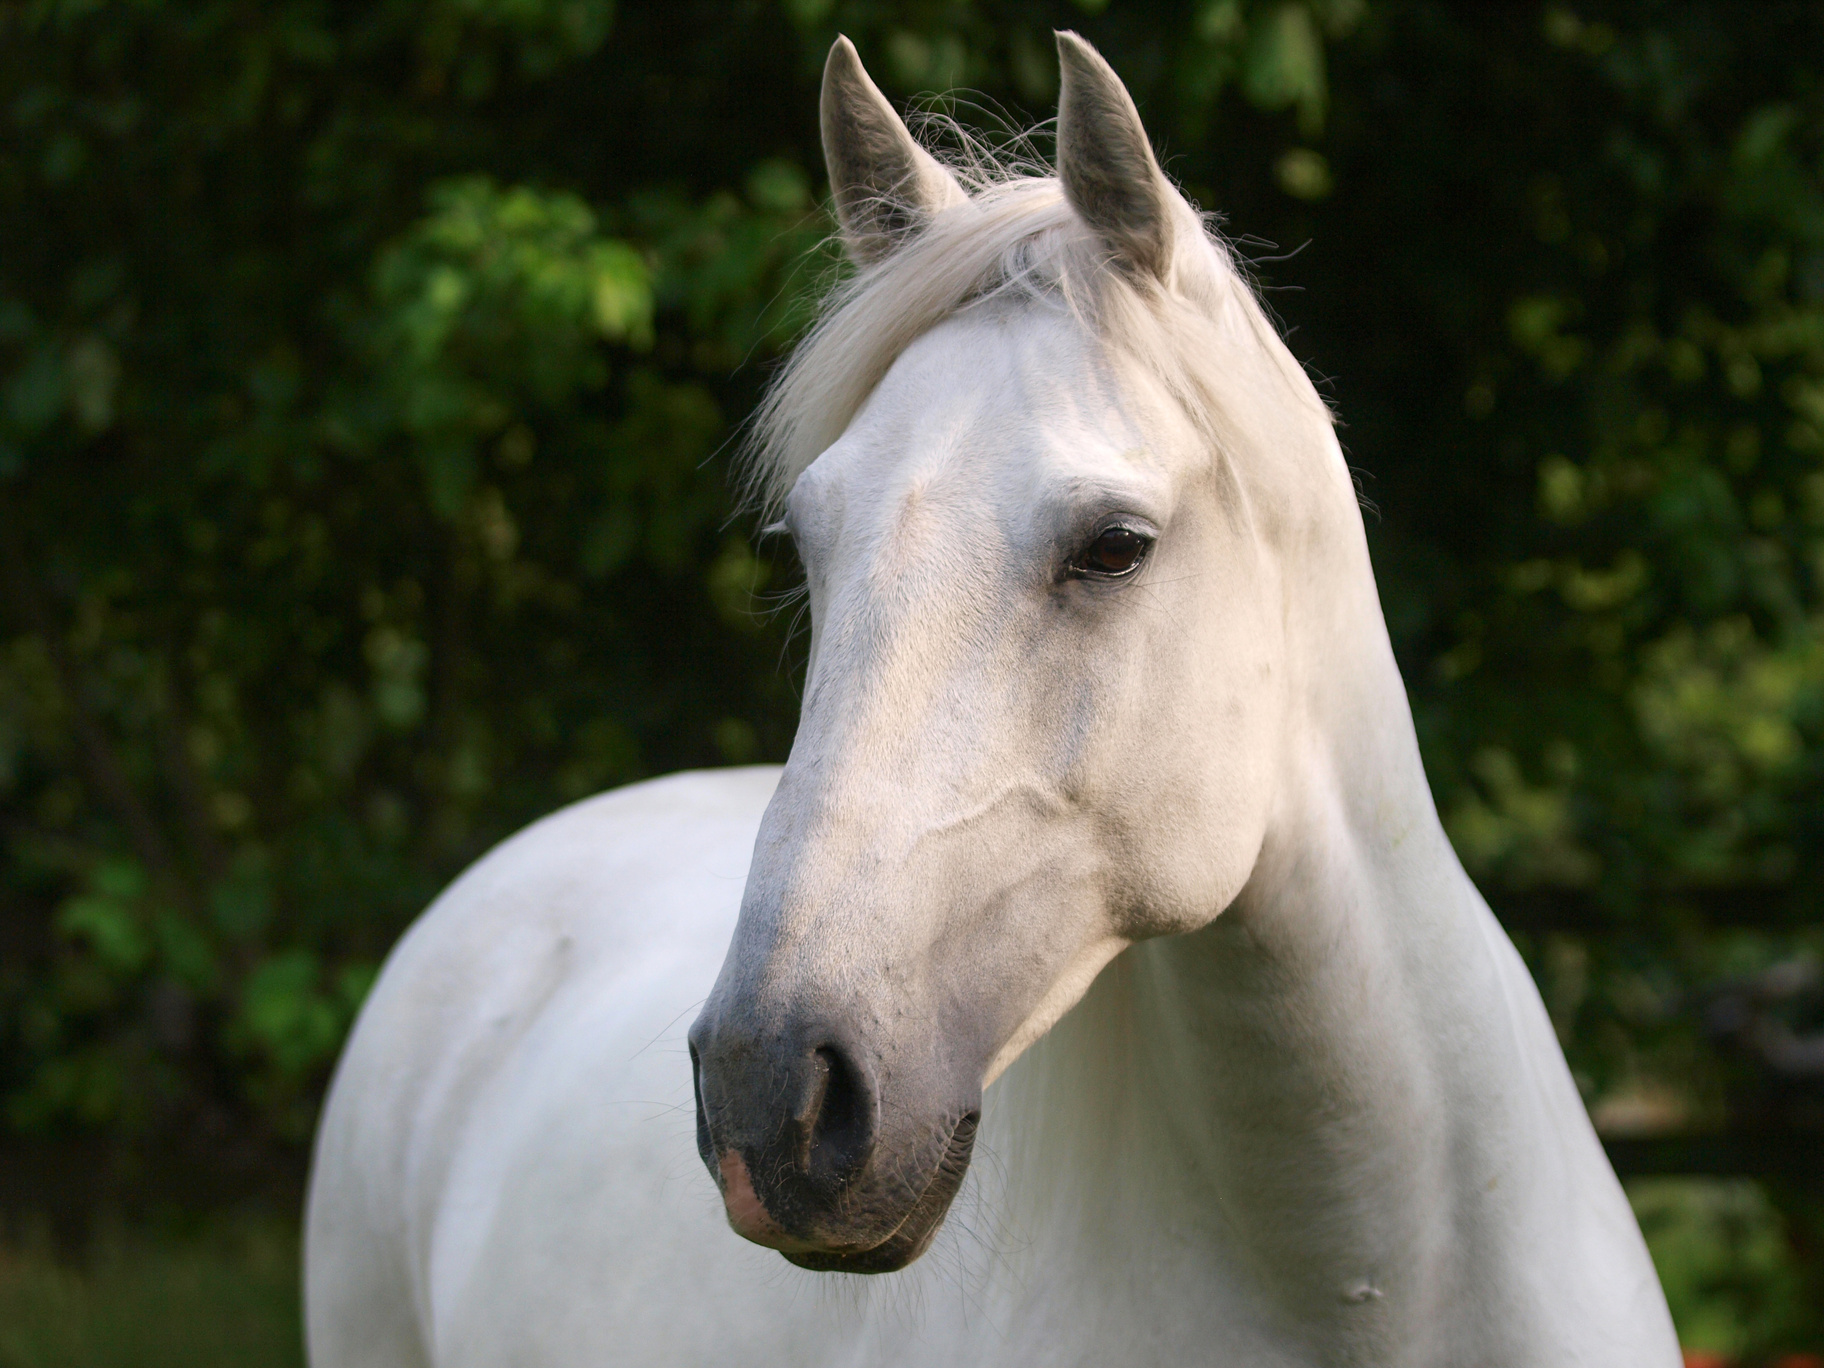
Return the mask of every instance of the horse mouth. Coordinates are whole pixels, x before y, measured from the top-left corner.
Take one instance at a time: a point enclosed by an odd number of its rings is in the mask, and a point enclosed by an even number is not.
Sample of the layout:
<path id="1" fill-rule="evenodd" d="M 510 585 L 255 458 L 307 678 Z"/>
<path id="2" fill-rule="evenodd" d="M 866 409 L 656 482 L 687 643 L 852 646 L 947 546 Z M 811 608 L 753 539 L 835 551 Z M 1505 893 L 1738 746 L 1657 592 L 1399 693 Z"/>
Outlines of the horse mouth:
<path id="1" fill-rule="evenodd" d="M 960 1119 L 953 1130 L 943 1156 L 925 1188 L 896 1228 L 883 1240 L 863 1250 L 782 1250 L 783 1257 L 794 1265 L 811 1271 L 868 1274 L 893 1272 L 908 1266 L 925 1252 L 938 1231 L 966 1173 L 979 1123 L 979 1112 L 970 1112 Z"/>

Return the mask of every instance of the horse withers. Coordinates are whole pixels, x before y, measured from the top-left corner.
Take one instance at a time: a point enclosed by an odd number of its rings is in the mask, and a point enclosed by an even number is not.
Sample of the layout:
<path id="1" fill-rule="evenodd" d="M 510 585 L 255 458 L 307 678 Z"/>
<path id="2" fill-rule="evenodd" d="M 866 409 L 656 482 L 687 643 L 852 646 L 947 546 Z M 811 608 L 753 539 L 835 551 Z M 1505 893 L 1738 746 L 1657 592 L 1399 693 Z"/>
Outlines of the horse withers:
<path id="1" fill-rule="evenodd" d="M 395 949 L 340 1063 L 317 1142 L 307 1227 L 307 1324 L 314 1368 L 666 1365 L 1675 1365 L 1679 1352 L 1651 1263 L 1524 966 L 1455 858 L 1437 819 L 1376 595 L 1354 490 L 1326 410 L 1215 237 L 1161 173 L 1127 91 L 1087 43 L 1063 33 L 1056 176 L 945 166 L 919 146 L 840 39 L 826 66 L 821 120 L 835 206 L 854 265 L 757 418 L 754 488 L 790 529 L 805 567 L 813 627 L 800 728 L 785 767 L 678 775 L 578 803 L 505 842 L 454 883 Z"/>

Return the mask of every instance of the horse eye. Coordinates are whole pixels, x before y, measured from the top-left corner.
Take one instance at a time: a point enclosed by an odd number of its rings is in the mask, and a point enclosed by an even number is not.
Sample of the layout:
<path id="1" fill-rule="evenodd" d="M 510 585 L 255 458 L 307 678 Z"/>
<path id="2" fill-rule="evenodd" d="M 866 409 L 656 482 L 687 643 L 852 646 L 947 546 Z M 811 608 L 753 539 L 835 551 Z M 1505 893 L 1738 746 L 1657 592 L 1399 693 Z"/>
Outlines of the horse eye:
<path id="1" fill-rule="evenodd" d="M 1139 567 L 1151 543 L 1151 539 L 1128 527 L 1116 526 L 1101 532 L 1071 567 L 1076 573 L 1106 577 L 1121 577 L 1132 573 Z"/>

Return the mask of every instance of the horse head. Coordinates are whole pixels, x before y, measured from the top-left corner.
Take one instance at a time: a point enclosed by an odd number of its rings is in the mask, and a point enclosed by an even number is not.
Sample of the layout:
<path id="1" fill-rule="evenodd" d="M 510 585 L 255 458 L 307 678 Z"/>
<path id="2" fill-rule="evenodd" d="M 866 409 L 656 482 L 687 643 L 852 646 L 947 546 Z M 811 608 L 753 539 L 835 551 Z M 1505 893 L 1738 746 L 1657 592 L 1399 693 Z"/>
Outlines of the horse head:
<path id="1" fill-rule="evenodd" d="M 1111 958 L 1137 939 L 1192 930 L 1216 918 L 1248 880 L 1272 813 L 1276 765 L 1291 740 L 1286 578 L 1355 515 L 1353 492 L 1323 404 L 1279 342 L 1225 250 L 1160 170 L 1127 90 L 1092 47 L 1062 33 L 1056 176 L 993 176 L 948 170 L 921 147 L 864 72 L 852 46 L 838 39 L 825 69 L 821 124 L 836 209 L 855 270 L 774 390 L 761 417 L 762 485 L 774 492 L 805 568 L 813 626 L 800 729 L 759 834 L 737 928 L 718 982 L 691 1033 L 700 1147 L 736 1230 L 806 1268 L 874 1273 L 903 1267 L 926 1249 L 963 1179 L 986 1085 L 1069 1009 Z"/>

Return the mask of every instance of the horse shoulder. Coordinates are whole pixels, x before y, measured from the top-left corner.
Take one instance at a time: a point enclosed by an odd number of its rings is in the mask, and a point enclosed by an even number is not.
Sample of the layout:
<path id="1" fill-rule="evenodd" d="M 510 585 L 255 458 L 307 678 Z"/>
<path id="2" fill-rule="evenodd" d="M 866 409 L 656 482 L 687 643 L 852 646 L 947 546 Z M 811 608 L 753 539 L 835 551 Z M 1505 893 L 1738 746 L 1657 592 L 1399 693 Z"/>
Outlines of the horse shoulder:
<path id="1" fill-rule="evenodd" d="M 753 769 L 677 775 L 587 799 L 544 819 L 502 843 L 458 878 L 400 940 L 360 1015 L 331 1089 L 314 1159 L 307 1227 L 307 1320 L 316 1368 L 443 1366 L 462 1357 L 450 1321 L 487 1290 L 475 1284 L 533 1220 L 554 1256 L 578 1241 L 633 1243 L 623 1221 L 642 1205 L 691 1207 L 690 1197 L 715 1199 L 695 1165 L 683 1031 L 714 978 L 737 912 L 755 832 L 778 771 Z M 514 1187 L 529 1175 L 542 1191 L 515 1194 L 547 1209 L 515 1209 Z M 684 1220 L 690 1233 L 700 1224 L 738 1252 L 718 1220 Z M 626 1211 L 592 1210 L 590 1186 Z M 607 1228 L 586 1229 L 590 1210 Z"/>

